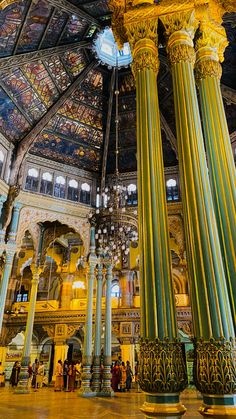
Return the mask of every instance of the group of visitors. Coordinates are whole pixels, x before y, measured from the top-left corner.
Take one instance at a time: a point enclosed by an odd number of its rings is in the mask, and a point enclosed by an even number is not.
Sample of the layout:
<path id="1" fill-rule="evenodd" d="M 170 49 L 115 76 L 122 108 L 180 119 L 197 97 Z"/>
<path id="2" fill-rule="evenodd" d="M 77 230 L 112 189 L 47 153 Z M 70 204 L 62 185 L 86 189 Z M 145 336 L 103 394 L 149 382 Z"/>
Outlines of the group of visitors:
<path id="1" fill-rule="evenodd" d="M 36 358 L 33 364 L 29 363 L 28 368 L 28 376 L 29 374 L 28 381 L 28 388 L 33 387 L 36 391 L 44 386 L 48 386 L 48 381 L 45 370 L 45 367 L 42 361 L 38 361 Z"/>
<path id="2" fill-rule="evenodd" d="M 81 362 L 73 363 L 75 362 L 70 362 L 66 359 L 63 364 L 61 360 L 58 360 L 56 370 L 55 391 L 69 391 L 73 392 L 76 388 L 80 388 L 81 384 Z"/>
<path id="3" fill-rule="evenodd" d="M 112 388 L 115 392 L 122 391 L 120 392 L 130 391 L 132 383 L 133 373 L 130 364 L 129 360 L 126 363 L 121 360 L 121 356 L 114 364 L 112 367 L 112 381 L 111 379 Z"/>

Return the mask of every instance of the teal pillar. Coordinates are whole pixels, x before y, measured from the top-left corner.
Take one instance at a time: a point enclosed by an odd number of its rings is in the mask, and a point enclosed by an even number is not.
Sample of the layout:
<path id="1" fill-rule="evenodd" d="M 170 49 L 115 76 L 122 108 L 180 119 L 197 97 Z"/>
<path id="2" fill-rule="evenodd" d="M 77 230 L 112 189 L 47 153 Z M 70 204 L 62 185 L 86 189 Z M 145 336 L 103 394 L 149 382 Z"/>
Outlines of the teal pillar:
<path id="1" fill-rule="evenodd" d="M 6 250 L 6 257 L 4 269 L 0 285 L 0 332 L 1 334 L 3 320 L 4 314 L 5 304 L 8 286 L 9 281 L 12 269 L 13 261 L 15 253 L 15 249 L 11 248 L 10 250 L 9 245 Z"/>
<path id="2" fill-rule="evenodd" d="M 32 339 L 34 322 L 37 294 L 39 279 L 39 269 L 40 268 L 36 267 L 32 269 L 33 271 L 33 276 L 31 282 L 31 287 L 30 298 L 27 317 L 27 321 L 25 333 L 25 338 L 22 356 L 21 367 L 19 382 L 16 389 L 15 388 L 15 393 L 24 394 L 29 393 L 31 389 L 27 387 L 28 379 L 28 367 L 30 360 L 31 345 Z"/>
<path id="3" fill-rule="evenodd" d="M 40 258 L 42 253 L 43 243 L 44 227 L 40 225 L 40 231 L 38 245 L 37 253 L 35 256 L 35 264 L 32 269 L 32 275 L 30 297 L 28 309 L 27 319 L 24 344 L 22 356 L 21 368 L 18 385 L 14 393 L 25 394 L 30 392 L 30 388 L 28 388 L 28 367 L 30 360 L 31 347 L 33 331 L 35 312 L 36 306 L 39 277 L 41 272 L 40 263 Z"/>
<path id="4" fill-rule="evenodd" d="M 224 107 L 220 85 L 220 80 L 222 72 L 220 61 L 223 61 L 223 52 L 228 43 L 224 27 L 218 23 L 214 21 L 210 15 L 211 10 L 206 8 L 205 12 L 200 23 L 199 34 L 196 44 L 196 53 L 195 75 L 199 91 L 199 96 L 202 115 L 206 152 L 214 206 L 226 276 L 229 295 L 235 330 L 236 332 L 236 170 Z"/>
<path id="5" fill-rule="evenodd" d="M 203 394 L 203 405 L 199 410 L 203 416 L 221 419 L 228 417 L 232 418 L 236 416 L 236 397 L 235 340 L 234 326 L 230 306 L 227 285 L 210 184 L 194 76 L 195 51 L 193 45 L 194 34 L 198 24 L 193 10 L 175 13 L 174 9 L 172 14 L 160 17 L 165 29 L 167 37 L 167 51 L 171 65 L 174 99 L 179 162 L 186 241 L 187 259 L 189 272 L 192 312 L 195 342 L 194 359 L 194 379 L 196 387 Z"/>
<path id="6" fill-rule="evenodd" d="M 2 229 L 3 225 L 3 205 L 7 198 L 5 198 L 7 197 L 2 195 L 1 197 L 0 195 L 0 243 L 3 242 L 4 242 L 5 235 L 5 231 Z"/>
<path id="7" fill-rule="evenodd" d="M 20 210 L 22 206 L 22 204 L 18 202 L 17 201 L 14 205 L 14 208 L 13 208 L 11 221 L 9 229 L 8 241 L 15 241 L 16 239 L 18 224 L 19 220 Z"/>
<path id="8" fill-rule="evenodd" d="M 101 261 L 101 253 L 99 250 L 98 255 L 100 259 L 97 268 L 97 279 L 96 302 L 96 306 L 95 329 L 95 336 L 94 351 L 93 374 L 93 392 L 99 393 L 101 389 L 101 350 L 102 318 L 102 297 L 103 275 L 103 265 Z"/>
<path id="9" fill-rule="evenodd" d="M 111 298 L 112 274 L 112 265 L 110 261 L 105 262 L 106 272 L 106 297 L 105 320 L 105 329 L 104 344 L 104 348 L 103 352 L 104 358 L 103 382 L 102 388 L 101 395 L 109 397 L 114 396 L 114 393 L 111 387 L 111 366 L 112 362 L 111 353 L 112 326 L 112 313 Z"/>
<path id="10" fill-rule="evenodd" d="M 97 394 L 92 391 L 90 385 L 92 376 L 91 372 L 92 360 L 92 338 L 93 316 L 93 291 L 95 275 L 95 270 L 97 262 L 97 257 L 95 251 L 95 227 L 92 226 L 90 230 L 90 244 L 89 267 L 89 271 L 87 283 L 87 297 L 86 316 L 85 329 L 84 342 L 83 365 L 82 382 L 79 391 L 78 395 L 85 397 L 95 396 Z"/>

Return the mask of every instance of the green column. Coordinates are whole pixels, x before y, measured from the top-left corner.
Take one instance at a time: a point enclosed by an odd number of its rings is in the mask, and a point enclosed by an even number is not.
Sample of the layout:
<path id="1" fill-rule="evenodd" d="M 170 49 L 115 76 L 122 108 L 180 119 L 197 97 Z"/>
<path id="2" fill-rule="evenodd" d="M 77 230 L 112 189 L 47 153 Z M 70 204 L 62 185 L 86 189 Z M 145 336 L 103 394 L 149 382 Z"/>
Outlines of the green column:
<path id="1" fill-rule="evenodd" d="M 179 394 L 187 384 L 186 369 L 183 357 L 183 346 L 178 340 L 175 306 L 172 279 L 165 183 L 157 85 L 157 77 L 159 66 L 157 42 L 157 28 L 158 18 L 156 6 L 142 8 L 139 3 L 139 8 L 134 8 L 124 15 L 124 26 L 131 46 L 133 58 L 132 70 L 136 81 L 137 137 L 138 190 L 139 236 L 140 253 L 141 323 L 140 364 L 139 376 L 141 389 L 146 392 L 146 401 L 141 410 L 145 413 L 146 417 L 181 418 L 185 411 L 185 407 L 179 402 Z"/>
<path id="2" fill-rule="evenodd" d="M 18 223 L 19 222 L 20 210 L 22 206 L 22 204 L 18 202 L 17 201 L 14 205 L 12 212 L 12 216 L 10 225 L 9 230 L 8 240 L 11 241 L 15 241 L 17 233 Z"/>
<path id="3" fill-rule="evenodd" d="M 103 265 L 101 259 L 101 253 L 102 252 L 98 251 L 98 256 L 100 259 L 97 268 L 97 279 L 96 302 L 96 307 L 95 330 L 95 336 L 94 351 L 93 374 L 93 391 L 98 393 L 101 388 L 101 350 L 102 318 L 102 296 L 103 274 Z"/>
<path id="4" fill-rule="evenodd" d="M 89 267 L 89 272 L 87 282 L 87 295 L 86 318 L 85 327 L 84 342 L 83 365 L 82 382 L 79 391 L 78 395 L 85 397 L 88 397 L 96 395 L 91 389 L 90 384 L 92 376 L 91 372 L 92 360 L 92 338 L 93 316 L 93 291 L 95 275 L 95 270 L 97 262 L 97 259 L 95 251 L 95 227 L 92 226 L 90 230 L 90 244 Z"/>
<path id="5" fill-rule="evenodd" d="M 229 295 L 235 330 L 236 330 L 236 171 L 221 91 L 220 86 L 220 80 L 222 71 L 220 61 L 223 60 L 223 52 L 228 43 L 225 30 L 220 24 L 213 21 L 208 14 L 212 11 L 206 9 L 204 14 L 201 17 L 199 36 L 196 43 L 196 53 L 195 75 L 199 90 L 199 94 L 203 125 L 206 150 L 212 194 L 215 212 L 226 276 Z"/>
<path id="6" fill-rule="evenodd" d="M 105 319 L 105 323 L 104 344 L 104 348 L 103 352 L 104 358 L 103 383 L 102 388 L 101 395 L 110 397 L 115 395 L 111 387 L 111 365 L 112 361 L 111 356 L 111 347 L 112 329 L 111 331 L 112 325 L 112 315 L 111 298 L 112 274 L 112 265 L 110 261 L 105 259 L 106 275 L 106 298 Z"/>
<path id="7" fill-rule="evenodd" d="M 195 340 L 195 356 L 194 365 L 196 386 L 203 394 L 204 402 L 200 412 L 204 415 L 216 418 L 228 417 L 229 411 L 232 418 L 236 415 L 235 405 L 236 375 L 234 360 L 234 327 L 230 308 L 227 288 L 214 209 L 207 166 L 199 111 L 193 69 L 195 58 L 195 54 L 192 41 L 197 24 L 193 11 L 186 11 L 164 16 L 160 18 L 164 25 L 168 41 L 167 50 L 171 66 L 173 85 L 180 173 L 182 188 L 183 209 L 186 232 L 186 242 L 188 265 L 190 273 L 190 284 L 193 320 Z M 232 409 L 226 405 L 233 405 Z M 211 416 L 213 410 L 215 415 Z"/>
<path id="8" fill-rule="evenodd" d="M 15 391 L 15 393 L 24 394 L 29 393 L 30 389 L 27 384 L 28 382 L 28 367 L 30 360 L 31 345 L 32 339 L 34 322 L 37 294 L 39 279 L 39 269 L 36 265 L 32 270 L 33 276 L 31 282 L 31 286 L 30 299 L 28 309 L 27 320 L 25 334 L 25 338 L 22 356 L 20 376 L 19 377 L 19 382 Z"/>
<path id="9" fill-rule="evenodd" d="M 27 384 L 28 384 L 28 366 L 30 361 L 31 345 L 33 332 L 35 312 L 36 306 L 38 286 L 39 280 L 39 276 L 41 272 L 40 263 L 40 258 L 42 253 L 43 243 L 44 227 L 40 224 L 40 228 L 37 252 L 35 256 L 35 262 L 31 268 L 32 272 L 31 288 L 30 295 L 26 325 L 24 345 L 22 355 L 21 369 L 19 378 L 19 382 L 15 391 L 15 393 L 24 394 L 29 393 L 30 389 Z"/>
<path id="10" fill-rule="evenodd" d="M 9 280 L 11 274 L 14 256 L 15 255 L 15 251 L 14 247 L 9 245 L 8 243 L 6 250 L 5 263 L 1 281 L 0 286 L 0 335 L 1 333 L 3 320 L 5 307 L 5 304 L 7 292 Z"/>

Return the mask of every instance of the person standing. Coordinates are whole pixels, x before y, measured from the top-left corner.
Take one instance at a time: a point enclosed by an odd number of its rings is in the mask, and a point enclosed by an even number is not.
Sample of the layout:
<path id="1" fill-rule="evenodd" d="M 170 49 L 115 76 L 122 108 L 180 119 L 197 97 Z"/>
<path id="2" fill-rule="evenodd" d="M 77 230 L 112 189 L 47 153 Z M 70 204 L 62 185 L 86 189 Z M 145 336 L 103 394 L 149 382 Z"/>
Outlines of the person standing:
<path id="1" fill-rule="evenodd" d="M 68 376 L 69 364 L 67 358 L 64 362 L 63 367 L 63 373 L 64 389 L 65 391 L 68 390 Z"/>
<path id="2" fill-rule="evenodd" d="M 45 370 L 43 362 L 41 361 L 38 368 L 36 379 L 36 389 L 38 388 L 42 388 L 43 381 L 44 375 L 44 368 Z"/>
<path id="3" fill-rule="evenodd" d="M 33 377 L 32 380 L 32 387 L 36 388 L 36 379 L 38 371 L 39 364 L 38 359 L 35 359 L 35 360 L 32 366 Z"/>
<path id="4" fill-rule="evenodd" d="M 55 386 L 54 391 L 62 391 L 63 387 L 63 370 L 62 361 L 60 360 L 59 359 L 56 368 L 56 375 Z"/>
<path id="5" fill-rule="evenodd" d="M 18 383 L 19 379 L 20 368 L 20 364 L 19 361 L 16 361 L 13 366 L 10 379 L 10 385 L 11 383 L 12 387 L 16 387 Z"/>
<path id="6" fill-rule="evenodd" d="M 28 388 L 31 388 L 33 375 L 33 370 L 31 362 L 28 364 L 28 380 L 27 384 Z"/>
<path id="7" fill-rule="evenodd" d="M 126 386 L 126 380 L 127 376 L 126 371 L 126 367 L 124 362 L 122 362 L 120 368 L 120 374 L 121 378 L 120 383 L 120 388 L 121 392 L 125 392 Z"/>
<path id="8" fill-rule="evenodd" d="M 119 389 L 120 381 L 120 368 L 118 364 L 118 361 L 115 361 L 115 363 L 113 367 L 112 368 L 112 377 L 111 382 L 112 388 L 116 393 Z"/>
<path id="9" fill-rule="evenodd" d="M 75 366 L 72 362 L 70 365 L 69 363 L 68 374 L 68 390 L 73 392 L 75 388 L 75 381 L 76 371 Z"/>
<path id="10" fill-rule="evenodd" d="M 126 388 L 128 392 L 130 391 L 131 387 L 132 380 L 133 376 L 133 373 L 131 368 L 130 363 L 128 360 L 126 363 Z"/>
<path id="11" fill-rule="evenodd" d="M 81 384 L 81 363 L 80 361 L 76 363 L 75 368 L 75 384 L 76 388 L 80 388 Z"/>

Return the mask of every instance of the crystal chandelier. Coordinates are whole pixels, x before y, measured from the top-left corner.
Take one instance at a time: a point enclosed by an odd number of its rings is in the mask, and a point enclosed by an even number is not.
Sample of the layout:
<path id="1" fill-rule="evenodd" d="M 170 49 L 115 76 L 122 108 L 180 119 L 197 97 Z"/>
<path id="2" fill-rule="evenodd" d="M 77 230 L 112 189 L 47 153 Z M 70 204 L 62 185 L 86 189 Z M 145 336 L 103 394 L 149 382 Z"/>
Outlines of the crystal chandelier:
<path id="1" fill-rule="evenodd" d="M 127 205 L 130 192 L 123 182 L 119 173 L 119 125 L 120 121 L 119 116 L 119 96 L 118 73 L 118 66 L 116 66 L 115 93 L 115 133 L 116 145 L 115 154 L 116 158 L 115 163 L 115 174 L 106 185 L 105 178 L 101 188 L 97 188 L 97 198 L 95 214 L 89 216 L 95 221 L 96 229 L 96 233 L 95 237 L 100 248 L 104 254 L 110 255 L 115 263 L 119 262 L 123 265 L 127 262 L 130 250 L 131 243 L 138 241 L 138 233 L 137 210 Z"/>

